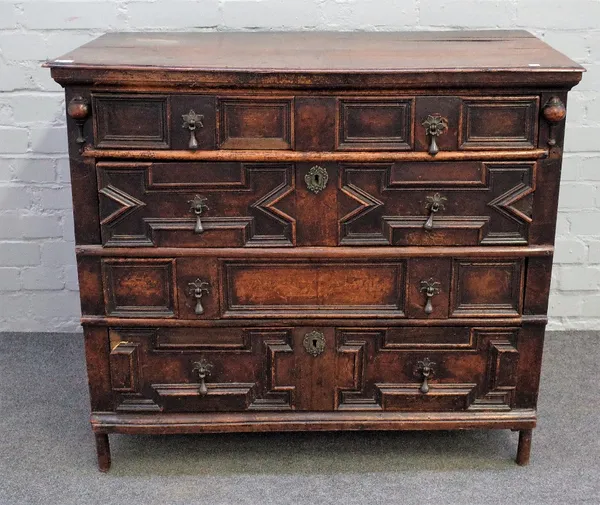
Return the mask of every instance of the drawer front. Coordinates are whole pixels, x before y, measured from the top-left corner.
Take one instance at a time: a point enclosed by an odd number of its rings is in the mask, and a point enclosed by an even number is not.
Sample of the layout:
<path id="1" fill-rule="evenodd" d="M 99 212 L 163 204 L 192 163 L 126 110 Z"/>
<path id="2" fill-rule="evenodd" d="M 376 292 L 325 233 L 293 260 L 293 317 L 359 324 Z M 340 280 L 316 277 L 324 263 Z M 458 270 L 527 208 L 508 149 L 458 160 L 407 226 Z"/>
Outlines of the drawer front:
<path id="1" fill-rule="evenodd" d="M 467 410 L 508 410 L 514 406 L 519 356 L 518 350 L 520 330 L 516 328 L 424 327 L 315 327 L 151 328 L 110 328 L 110 380 L 115 410 L 122 412 L 197 412 L 271 410 L 281 411 L 310 410 L 462 411 Z"/>
<path id="2" fill-rule="evenodd" d="M 213 256 L 168 258 L 115 258 L 79 257 L 79 267 L 83 314 L 125 318 L 203 320 L 264 319 L 367 318 L 430 319 L 465 318 L 518 318 L 522 313 L 525 259 L 503 258 L 392 258 L 373 261 L 348 256 L 343 259 L 262 257 L 258 254 L 242 258 L 218 258 Z"/>
<path id="3" fill-rule="evenodd" d="M 97 168 L 102 244 L 107 247 L 268 247 L 358 245 L 428 246 L 449 245 L 524 245 L 529 244 L 529 230 L 534 218 L 533 199 L 536 183 L 537 162 L 405 162 L 368 164 L 300 163 L 180 162 L 97 162 Z"/>
<path id="4" fill-rule="evenodd" d="M 102 242 L 106 247 L 137 247 L 160 246 L 190 247 L 291 246 L 295 244 L 296 234 L 294 187 L 294 166 L 288 163 L 246 163 L 230 162 L 214 163 L 192 162 L 187 163 L 159 162 L 98 162 L 97 166 Z"/>
<path id="5" fill-rule="evenodd" d="M 92 104 L 94 131 L 94 145 L 98 148 L 127 149 L 167 149 L 190 150 L 239 149 L 292 149 L 294 145 L 294 97 L 219 97 L 204 95 L 135 94 L 127 93 L 112 94 L 96 93 L 92 96 Z"/>
<path id="6" fill-rule="evenodd" d="M 509 410 L 514 406 L 517 378 L 519 329 L 515 328 L 473 328 L 465 327 L 393 328 L 338 328 L 339 375 L 336 396 L 336 410 L 432 411 Z"/>
<path id="7" fill-rule="evenodd" d="M 245 95 L 241 96 L 185 94 L 92 93 L 92 114 L 95 147 L 113 149 L 241 150 L 252 149 L 315 151 L 426 151 L 434 155 L 439 151 L 507 149 L 533 149 L 537 143 L 539 107 L 539 96 L 399 96 L 393 95 L 333 96 Z"/>
<path id="8" fill-rule="evenodd" d="M 111 351 L 109 356 L 111 384 L 115 410 L 125 412 L 183 412 L 206 411 L 285 410 L 295 409 L 294 357 L 290 329 L 198 328 L 110 328 L 109 333 Z"/>
<path id="9" fill-rule="evenodd" d="M 537 163 L 533 162 L 488 162 L 466 161 L 462 162 L 399 162 L 392 164 L 345 164 L 340 166 L 339 228 L 341 245 L 391 245 L 398 246 L 481 245 L 526 245 L 529 241 L 529 229 L 533 219 L 533 196 L 535 189 Z"/>
<path id="10" fill-rule="evenodd" d="M 335 148 L 339 150 L 394 151 L 426 151 L 434 156 L 441 151 L 504 149 L 532 149 L 537 145 L 539 105 L 539 98 L 535 96 L 509 97 L 476 97 L 421 96 L 415 97 L 338 98 L 336 111 L 337 131 Z"/>

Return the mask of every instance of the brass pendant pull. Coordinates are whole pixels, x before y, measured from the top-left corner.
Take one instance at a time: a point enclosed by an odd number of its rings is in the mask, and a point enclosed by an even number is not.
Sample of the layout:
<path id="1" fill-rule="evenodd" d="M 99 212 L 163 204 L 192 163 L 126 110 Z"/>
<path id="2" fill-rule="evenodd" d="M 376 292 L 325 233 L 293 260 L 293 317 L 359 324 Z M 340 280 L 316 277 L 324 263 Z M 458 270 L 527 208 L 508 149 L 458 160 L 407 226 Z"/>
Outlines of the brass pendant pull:
<path id="1" fill-rule="evenodd" d="M 447 201 L 447 198 L 443 196 L 436 192 L 433 196 L 426 196 L 426 203 L 425 207 L 429 214 L 428 218 L 422 227 L 426 230 L 429 231 L 433 229 L 433 220 L 434 214 L 445 209 L 445 204 L 443 203 Z"/>
<path id="2" fill-rule="evenodd" d="M 557 125 L 565 119 L 566 115 L 566 107 L 560 98 L 556 97 L 552 97 L 544 106 L 542 110 L 544 118 L 549 124 L 548 145 L 552 146 L 556 145 L 556 135 L 555 130 Z"/>
<path id="3" fill-rule="evenodd" d="M 424 312 L 428 315 L 433 312 L 432 297 L 440 293 L 441 289 L 440 287 L 441 283 L 431 278 L 430 279 L 421 281 L 421 286 L 420 290 L 425 293 L 426 299 L 426 303 L 424 307 Z"/>
<path id="4" fill-rule="evenodd" d="M 424 358 L 423 360 L 417 362 L 414 373 L 415 373 L 415 376 L 420 377 L 422 381 L 419 391 L 424 394 L 428 393 L 430 389 L 428 381 L 435 374 L 433 367 L 436 364 L 428 358 Z"/>
<path id="5" fill-rule="evenodd" d="M 195 297 L 196 301 L 195 311 L 194 311 L 196 315 L 202 315 L 204 312 L 204 308 L 201 302 L 202 297 L 205 293 L 208 294 L 210 285 L 209 283 L 198 278 L 193 282 L 188 283 L 189 293 L 191 296 Z"/>
<path id="6" fill-rule="evenodd" d="M 207 198 L 203 197 L 199 195 L 195 195 L 193 199 L 188 201 L 191 205 L 190 209 L 196 216 L 196 222 L 194 230 L 195 233 L 199 234 L 203 233 L 204 229 L 201 220 L 201 216 L 204 210 L 209 210 L 207 203 Z"/>
<path id="7" fill-rule="evenodd" d="M 207 394 L 208 391 L 205 380 L 207 376 L 210 376 L 213 368 L 213 365 L 204 359 L 204 358 L 199 361 L 193 363 L 194 366 L 193 371 L 197 373 L 198 377 L 199 385 L 199 394 L 203 396 Z"/>
<path id="8" fill-rule="evenodd" d="M 439 152 L 439 148 L 437 144 L 437 137 L 446 132 L 448 128 L 448 119 L 436 114 L 434 115 L 428 115 L 426 119 L 422 122 L 422 126 L 424 126 L 430 143 L 428 151 L 430 155 L 435 156 Z"/>
<path id="9" fill-rule="evenodd" d="M 309 190 L 317 195 L 320 191 L 324 190 L 327 185 L 329 177 L 326 169 L 320 166 L 314 165 L 305 176 L 305 182 Z"/>
<path id="10" fill-rule="evenodd" d="M 198 147 L 198 143 L 196 137 L 196 130 L 198 127 L 203 128 L 203 124 L 204 116 L 202 115 L 196 114 L 194 110 L 192 108 L 187 114 L 182 114 L 183 123 L 182 128 L 190 130 L 190 139 L 188 145 L 189 149 L 196 150 Z"/>
<path id="11" fill-rule="evenodd" d="M 323 333 L 316 331 L 311 331 L 305 335 L 303 341 L 303 345 L 306 351 L 310 354 L 315 357 L 322 353 L 325 349 L 325 337 Z"/>
<path id="12" fill-rule="evenodd" d="M 69 103 L 67 109 L 67 114 L 73 119 L 74 119 L 78 129 L 78 135 L 75 142 L 81 146 L 86 143 L 86 139 L 84 135 L 84 126 L 87 118 L 90 112 L 90 106 L 87 100 L 80 96 L 75 96 Z"/>

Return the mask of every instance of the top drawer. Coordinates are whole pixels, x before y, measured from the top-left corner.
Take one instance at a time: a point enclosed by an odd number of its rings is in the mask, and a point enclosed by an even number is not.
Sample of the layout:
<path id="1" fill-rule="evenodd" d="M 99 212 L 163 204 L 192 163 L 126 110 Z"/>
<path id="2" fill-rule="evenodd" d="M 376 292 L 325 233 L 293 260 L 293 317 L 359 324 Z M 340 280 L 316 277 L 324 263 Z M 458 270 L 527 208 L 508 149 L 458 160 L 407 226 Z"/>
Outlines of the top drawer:
<path id="1" fill-rule="evenodd" d="M 435 155 L 437 151 L 508 149 L 534 149 L 537 143 L 537 127 L 539 108 L 539 96 L 460 96 L 342 96 L 216 96 L 192 94 L 170 95 L 166 94 L 94 93 L 92 97 L 94 147 L 112 149 L 171 149 L 180 150 L 251 149 L 317 151 L 420 151 Z"/>

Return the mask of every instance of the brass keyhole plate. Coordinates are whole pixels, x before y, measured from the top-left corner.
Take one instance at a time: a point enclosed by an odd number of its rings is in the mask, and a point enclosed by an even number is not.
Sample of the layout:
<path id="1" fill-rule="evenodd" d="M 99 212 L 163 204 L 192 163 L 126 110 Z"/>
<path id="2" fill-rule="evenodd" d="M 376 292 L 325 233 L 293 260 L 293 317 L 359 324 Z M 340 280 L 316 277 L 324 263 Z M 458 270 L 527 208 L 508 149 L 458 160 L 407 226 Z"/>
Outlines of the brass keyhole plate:
<path id="1" fill-rule="evenodd" d="M 326 169 L 320 166 L 314 165 L 305 176 L 305 181 L 308 189 L 317 195 L 320 191 L 324 190 L 327 185 L 329 177 Z"/>
<path id="2" fill-rule="evenodd" d="M 323 333 L 316 331 L 311 331 L 305 335 L 303 342 L 304 347 L 307 352 L 313 356 L 317 356 L 324 352 L 325 348 L 325 337 Z"/>

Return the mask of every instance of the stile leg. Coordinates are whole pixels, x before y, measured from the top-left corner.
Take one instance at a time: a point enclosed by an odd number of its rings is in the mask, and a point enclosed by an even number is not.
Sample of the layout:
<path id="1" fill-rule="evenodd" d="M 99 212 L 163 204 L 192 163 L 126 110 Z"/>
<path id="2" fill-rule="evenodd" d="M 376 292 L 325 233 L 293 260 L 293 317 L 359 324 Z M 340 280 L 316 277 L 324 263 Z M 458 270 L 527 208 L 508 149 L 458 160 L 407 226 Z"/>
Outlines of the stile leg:
<path id="1" fill-rule="evenodd" d="M 531 445 L 532 437 L 532 429 L 525 429 L 519 431 L 519 440 L 516 461 L 517 465 L 523 466 L 528 465 L 530 458 Z"/>
<path id="2" fill-rule="evenodd" d="M 96 433 L 95 436 L 97 454 L 98 462 L 98 467 L 101 472 L 106 472 L 110 469 L 111 463 L 110 449 L 109 442 L 108 434 L 102 433 Z"/>

